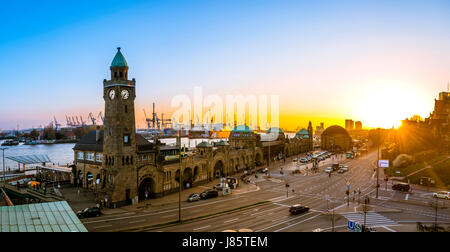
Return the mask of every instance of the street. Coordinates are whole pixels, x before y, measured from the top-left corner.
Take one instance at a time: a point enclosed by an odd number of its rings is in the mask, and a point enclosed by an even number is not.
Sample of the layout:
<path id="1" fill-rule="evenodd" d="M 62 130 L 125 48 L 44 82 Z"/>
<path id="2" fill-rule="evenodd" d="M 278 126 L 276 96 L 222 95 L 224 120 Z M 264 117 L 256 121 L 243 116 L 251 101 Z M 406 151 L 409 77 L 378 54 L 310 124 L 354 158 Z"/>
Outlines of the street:
<path id="1" fill-rule="evenodd" d="M 306 172 L 306 166 L 302 165 L 300 174 L 291 173 L 296 169 L 296 165 L 293 161 L 279 162 L 271 166 L 269 179 L 264 174 L 250 175 L 250 182 L 256 184 L 257 189 L 246 192 L 237 193 L 203 201 L 189 203 L 183 202 L 182 213 L 183 220 L 203 216 L 207 217 L 187 221 L 182 224 L 175 223 L 178 219 L 178 203 L 174 202 L 163 206 L 143 208 L 133 212 L 126 212 L 82 220 L 88 231 L 137 231 L 180 232 L 217 232 L 228 230 L 250 229 L 256 232 L 312 232 L 347 231 L 347 222 L 350 220 L 362 223 L 364 214 L 356 209 L 362 205 L 365 195 L 370 196 L 370 206 L 366 218 L 366 224 L 379 232 L 414 231 L 416 222 L 433 223 L 435 219 L 435 209 L 429 204 L 435 201 L 430 192 L 415 191 L 408 193 L 393 191 L 389 184 L 386 191 L 384 181 L 380 179 L 379 197 L 376 199 L 375 191 L 376 177 L 375 169 L 376 151 L 354 160 L 341 158 L 341 163 L 349 167 L 349 171 L 340 175 L 335 171 L 330 176 L 323 171 L 335 161 L 330 158 L 320 163 L 317 173 Z M 290 215 L 288 211 L 290 206 L 295 204 L 302 204 L 310 207 L 310 212 L 298 215 Z M 450 223 L 450 213 L 448 209 L 442 209 L 444 200 L 440 200 L 440 206 L 437 217 L 440 223 Z M 234 209 L 244 207 L 230 212 L 214 215 L 216 213 Z M 349 187 L 349 199 L 345 198 L 347 187 Z M 155 226 L 155 224 L 171 223 L 171 225 Z M 380 172 L 380 178 L 384 175 Z M 283 174 L 280 173 L 282 166 Z"/>

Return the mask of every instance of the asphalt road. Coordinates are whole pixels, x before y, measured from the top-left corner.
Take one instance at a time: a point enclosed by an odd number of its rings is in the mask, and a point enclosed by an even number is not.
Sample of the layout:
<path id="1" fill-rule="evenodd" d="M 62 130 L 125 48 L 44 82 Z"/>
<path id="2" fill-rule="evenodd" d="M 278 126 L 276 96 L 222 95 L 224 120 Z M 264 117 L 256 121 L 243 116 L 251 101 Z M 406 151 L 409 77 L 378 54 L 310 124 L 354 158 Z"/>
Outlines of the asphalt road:
<path id="1" fill-rule="evenodd" d="M 355 160 L 340 159 L 341 163 L 349 167 L 349 172 L 342 174 L 332 173 L 331 177 L 323 171 L 338 159 L 331 159 L 321 162 L 317 173 L 307 172 L 305 164 L 301 168 L 302 174 L 291 174 L 296 167 L 295 163 L 291 161 L 274 163 L 270 172 L 271 178 L 267 179 L 260 173 L 257 178 L 251 175 L 250 180 L 258 186 L 259 190 L 238 195 L 234 194 L 198 202 L 188 203 L 183 203 L 182 213 L 183 219 L 206 215 L 253 204 L 258 202 L 267 201 L 267 203 L 229 213 L 174 225 L 157 228 L 151 226 L 158 223 L 165 223 L 178 220 L 178 204 L 174 203 L 161 207 L 142 210 L 82 220 L 88 231 L 115 231 L 136 228 L 140 231 L 175 232 L 205 232 L 230 230 L 249 229 L 258 232 L 267 232 L 332 231 L 331 208 L 336 210 L 347 205 L 345 192 L 348 185 L 351 193 L 349 201 L 357 201 L 367 195 L 375 196 L 376 173 L 374 172 L 376 156 L 376 151 L 367 155 Z M 371 199 L 371 204 L 397 210 L 398 212 L 370 213 L 366 216 L 367 223 L 375 227 L 377 231 L 393 232 L 398 231 L 403 231 L 402 226 L 420 221 L 425 223 L 434 221 L 436 211 L 429 204 L 434 202 L 429 192 L 414 191 L 413 193 L 403 193 L 391 190 L 389 184 L 387 190 L 383 183 L 379 191 L 379 199 Z M 348 219 L 359 220 L 363 217 L 359 214 L 350 214 L 346 215 L 335 215 L 334 231 L 346 231 Z M 299 215 L 289 215 L 288 208 L 294 204 L 301 204 L 309 206 L 311 210 L 307 213 Z M 438 222 L 450 222 L 450 210 L 438 208 Z M 287 191 L 286 182 L 290 185 Z M 353 193 L 360 190 L 361 194 Z"/>

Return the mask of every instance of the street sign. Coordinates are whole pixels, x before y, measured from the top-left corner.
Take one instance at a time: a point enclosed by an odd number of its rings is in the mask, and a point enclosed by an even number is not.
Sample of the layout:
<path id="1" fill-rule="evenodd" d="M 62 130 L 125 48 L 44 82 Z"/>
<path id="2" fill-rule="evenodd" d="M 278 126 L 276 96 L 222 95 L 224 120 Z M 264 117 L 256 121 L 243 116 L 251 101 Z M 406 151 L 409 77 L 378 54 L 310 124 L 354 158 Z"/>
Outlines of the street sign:
<path id="1" fill-rule="evenodd" d="M 350 231 L 354 231 L 355 229 L 355 222 L 349 220 L 348 223 L 348 228 Z"/>
<path id="2" fill-rule="evenodd" d="M 383 168 L 389 168 L 389 160 L 379 160 L 378 163 L 378 167 Z"/>

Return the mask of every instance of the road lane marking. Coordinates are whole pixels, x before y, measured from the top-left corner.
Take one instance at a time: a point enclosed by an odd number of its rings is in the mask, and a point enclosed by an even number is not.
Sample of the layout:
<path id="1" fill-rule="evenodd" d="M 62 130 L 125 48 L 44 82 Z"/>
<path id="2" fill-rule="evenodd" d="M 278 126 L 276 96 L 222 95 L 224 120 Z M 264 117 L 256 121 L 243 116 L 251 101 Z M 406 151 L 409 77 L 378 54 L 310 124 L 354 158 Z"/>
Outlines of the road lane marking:
<path id="1" fill-rule="evenodd" d="M 296 220 L 303 217 L 307 216 L 314 213 L 311 212 L 306 214 L 296 217 L 297 218 L 293 218 L 286 221 L 281 222 L 270 226 L 256 231 L 257 232 L 259 232 L 273 227 L 289 222 Z"/>
<path id="2" fill-rule="evenodd" d="M 391 232 L 398 232 L 386 226 L 381 226 Z"/>
<path id="3" fill-rule="evenodd" d="M 285 207 L 283 204 L 282 206 L 274 208 L 259 212 L 251 214 L 250 216 L 254 216 L 257 215 L 262 214 L 269 211 L 273 211 L 277 209 L 283 208 Z M 280 205 L 282 204 L 275 203 L 274 204 Z"/>
<path id="4" fill-rule="evenodd" d="M 408 200 L 409 194 L 406 194 L 405 199 L 406 200 Z"/>
<path id="5" fill-rule="evenodd" d="M 139 220 L 128 222 L 129 224 L 143 222 L 147 220 L 143 219 L 141 220 Z"/>
<path id="6" fill-rule="evenodd" d="M 230 220 L 224 221 L 224 223 L 228 223 L 233 222 L 239 220 L 239 218 L 234 218 L 236 219 L 232 219 Z"/>
<path id="7" fill-rule="evenodd" d="M 319 214 L 316 215 L 311 217 L 296 223 L 290 225 L 286 227 L 273 231 L 274 232 L 278 232 L 280 231 L 291 227 L 302 223 L 308 221 L 317 217 L 321 215 Z"/>
<path id="8" fill-rule="evenodd" d="M 102 225 L 104 226 L 99 226 L 93 227 L 93 229 L 104 228 L 105 227 L 109 227 L 113 225 Z"/>
<path id="9" fill-rule="evenodd" d="M 203 229 L 210 227 L 210 225 L 202 227 L 194 229 L 193 230 L 195 231 Z"/>
<path id="10" fill-rule="evenodd" d="M 161 218 L 166 218 L 175 217 L 176 216 L 174 213 L 173 215 L 169 215 L 160 217 Z"/>

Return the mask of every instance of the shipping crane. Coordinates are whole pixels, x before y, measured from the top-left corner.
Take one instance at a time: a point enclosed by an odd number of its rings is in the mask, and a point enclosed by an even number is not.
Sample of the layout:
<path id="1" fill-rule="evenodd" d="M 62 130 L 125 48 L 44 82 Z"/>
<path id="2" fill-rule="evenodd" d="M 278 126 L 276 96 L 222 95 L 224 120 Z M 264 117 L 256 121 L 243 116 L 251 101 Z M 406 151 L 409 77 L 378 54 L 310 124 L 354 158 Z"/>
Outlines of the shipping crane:
<path id="1" fill-rule="evenodd" d="M 89 118 L 91 120 L 93 125 L 96 125 L 96 118 L 94 118 L 92 112 L 90 112 L 88 116 L 88 120 Z"/>
<path id="2" fill-rule="evenodd" d="M 97 118 L 100 118 L 101 119 L 103 124 L 104 124 L 104 117 L 101 111 L 100 111 Z"/>
<path id="3" fill-rule="evenodd" d="M 145 119 L 147 123 L 148 129 L 147 127 L 147 132 L 150 132 L 150 122 L 153 120 L 149 118 L 148 119 L 145 111 L 145 109 L 143 109 L 144 113 Z"/>
<path id="4" fill-rule="evenodd" d="M 58 130 L 58 126 L 62 126 L 62 125 L 58 123 L 55 116 L 54 117 L 55 130 Z"/>

